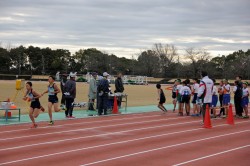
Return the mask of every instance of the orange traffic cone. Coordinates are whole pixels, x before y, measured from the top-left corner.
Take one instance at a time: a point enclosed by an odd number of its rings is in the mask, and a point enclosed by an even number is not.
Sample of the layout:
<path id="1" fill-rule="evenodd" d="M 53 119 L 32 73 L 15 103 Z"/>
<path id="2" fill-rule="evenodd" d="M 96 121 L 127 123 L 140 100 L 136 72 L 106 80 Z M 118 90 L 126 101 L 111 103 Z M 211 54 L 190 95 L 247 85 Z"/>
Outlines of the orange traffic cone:
<path id="1" fill-rule="evenodd" d="M 202 127 L 206 128 L 210 128 L 208 129 L 212 128 L 210 116 L 209 109 L 208 105 L 206 105 L 205 117 L 204 122 L 204 126 Z"/>
<path id="2" fill-rule="evenodd" d="M 234 125 L 234 121 L 232 108 L 232 104 L 230 104 L 229 107 L 227 120 L 227 124 Z"/>
<path id="3" fill-rule="evenodd" d="M 118 110 L 117 99 L 115 95 L 114 97 L 114 102 L 113 107 L 112 114 L 118 114 Z"/>

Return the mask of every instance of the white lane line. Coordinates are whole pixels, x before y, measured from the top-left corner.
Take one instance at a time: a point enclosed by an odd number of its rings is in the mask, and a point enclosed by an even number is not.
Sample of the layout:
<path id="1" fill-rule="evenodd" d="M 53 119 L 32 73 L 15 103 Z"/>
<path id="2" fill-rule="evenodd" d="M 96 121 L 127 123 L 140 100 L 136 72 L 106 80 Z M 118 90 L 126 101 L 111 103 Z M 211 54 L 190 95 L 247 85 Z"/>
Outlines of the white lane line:
<path id="1" fill-rule="evenodd" d="M 155 122 L 164 121 L 179 119 L 180 119 L 180 117 L 176 117 L 178 118 L 159 119 L 147 121 L 136 122 L 130 123 L 123 123 L 111 125 L 102 126 L 87 128 L 82 129 L 78 129 L 72 130 L 74 129 L 63 131 L 53 132 L 41 134 L 28 135 L 15 137 L 5 138 L 0 139 L 0 141 L 6 141 L 16 139 L 26 138 L 42 136 L 47 135 L 58 134 L 65 133 L 69 133 L 77 131 L 86 131 L 92 129 L 97 129 L 109 127 L 120 126 L 128 125 L 139 124 Z"/>
<path id="2" fill-rule="evenodd" d="M 198 158 L 184 162 L 173 165 L 174 166 L 178 166 L 187 164 L 193 162 L 204 159 L 212 157 L 223 154 L 238 150 L 239 150 L 250 147 L 250 143 L 249 145 L 247 145 L 231 149 L 224 151 L 209 155 Z"/>
<path id="3" fill-rule="evenodd" d="M 117 132 L 108 132 L 96 135 L 92 135 L 88 136 L 79 137 L 64 139 L 53 141 L 48 141 L 40 143 L 24 145 L 20 146 L 11 147 L 0 149 L 0 151 L 12 150 L 17 149 L 29 147 L 33 146 L 32 147 L 40 145 L 52 144 L 56 144 L 62 142 L 75 140 L 82 139 L 90 138 L 95 137 L 100 137 L 104 136 L 113 135 L 121 134 L 129 132 L 138 131 L 144 130 L 153 129 L 164 127 L 176 126 L 186 124 L 199 122 L 201 121 L 192 121 L 190 122 L 184 122 L 172 124 L 161 125 L 157 126 L 153 126 L 149 127 L 139 128 L 128 130 L 121 131 Z M 200 128 L 196 130 L 200 130 L 202 128 Z"/>
<path id="4" fill-rule="evenodd" d="M 130 120 L 137 119 L 141 119 L 149 117 L 153 117 L 160 116 L 162 115 L 149 115 L 145 116 L 134 117 L 122 118 L 118 119 L 104 120 L 96 121 L 92 122 L 94 121 L 86 122 L 74 123 L 66 124 L 51 126 L 38 127 L 40 128 L 38 129 L 45 128 L 57 128 L 62 127 L 76 125 L 81 124 L 85 125 L 83 124 L 87 124 L 100 123 L 107 122 L 120 121 L 130 119 L 128 120 L 132 119 Z M 14 132 L 24 131 L 31 130 L 30 128 L 24 128 L 26 129 L 11 130 L 5 131 L 1 131 L 0 134 L 2 134 Z M 66 118 L 65 121 L 67 121 Z M 18 124 L 17 127 L 19 127 Z M 84 120 L 83 118 L 82 120 Z"/>
<path id="5" fill-rule="evenodd" d="M 187 130 L 176 132 L 158 135 L 145 137 L 129 140 L 104 144 L 93 146 L 82 148 L 65 151 L 54 153 L 38 156 L 27 158 L 22 159 L 18 160 L 13 160 L 8 162 L 0 163 L 0 165 L 4 165 L 9 164 L 16 163 L 24 161 L 28 161 L 30 160 L 48 157 L 63 154 L 80 151 L 86 150 L 103 147 L 120 144 L 123 144 L 131 142 L 137 141 L 164 136 L 172 135 L 182 133 L 198 130 L 201 130 L 199 129 L 190 129 L 192 130 Z M 117 157 L 109 159 L 99 161 L 91 163 L 88 164 L 91 165 L 108 161 L 117 159 L 131 156 L 145 153 L 158 150 L 184 145 L 207 140 L 217 138 L 231 135 L 238 134 L 246 132 L 249 132 L 250 130 L 245 130 L 243 131 L 236 132 L 225 134 L 219 135 L 201 139 L 191 141 L 183 143 L 166 146 L 161 148 L 153 149 L 145 151 L 135 153 L 127 155 Z"/>
<path id="6" fill-rule="evenodd" d="M 107 159 L 94 162 L 81 165 L 82 166 L 86 166 L 102 163 L 109 161 L 115 160 L 119 159 L 133 156 L 147 153 L 161 150 L 169 148 L 176 147 L 180 146 L 194 143 L 208 140 L 218 138 L 227 136 L 231 135 L 238 134 L 246 132 L 249 132 L 250 130 L 243 130 L 243 131 L 231 133 L 219 135 L 206 138 L 195 140 L 183 143 L 176 144 L 163 147 L 159 148 L 152 149 L 138 152 L 134 153 L 121 156 L 110 158 Z"/>

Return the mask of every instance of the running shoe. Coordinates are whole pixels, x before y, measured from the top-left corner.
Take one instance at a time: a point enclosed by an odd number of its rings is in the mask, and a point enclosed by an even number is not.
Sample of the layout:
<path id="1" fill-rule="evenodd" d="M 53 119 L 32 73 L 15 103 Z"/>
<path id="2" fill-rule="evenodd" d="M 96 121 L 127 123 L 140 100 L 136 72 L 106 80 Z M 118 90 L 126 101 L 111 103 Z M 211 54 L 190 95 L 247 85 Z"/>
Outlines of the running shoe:
<path id="1" fill-rule="evenodd" d="M 248 119 L 249 117 L 250 116 L 246 115 L 242 117 L 245 119 Z"/>
<path id="2" fill-rule="evenodd" d="M 50 125 L 54 125 L 54 121 L 51 121 L 47 124 Z"/>
<path id="3" fill-rule="evenodd" d="M 228 116 L 224 115 L 220 117 L 225 118 Z"/>
<path id="4" fill-rule="evenodd" d="M 33 128 L 37 128 L 39 126 L 36 124 L 34 124 L 30 127 Z"/>
<path id="5" fill-rule="evenodd" d="M 74 116 L 70 116 L 67 118 L 76 118 Z"/>

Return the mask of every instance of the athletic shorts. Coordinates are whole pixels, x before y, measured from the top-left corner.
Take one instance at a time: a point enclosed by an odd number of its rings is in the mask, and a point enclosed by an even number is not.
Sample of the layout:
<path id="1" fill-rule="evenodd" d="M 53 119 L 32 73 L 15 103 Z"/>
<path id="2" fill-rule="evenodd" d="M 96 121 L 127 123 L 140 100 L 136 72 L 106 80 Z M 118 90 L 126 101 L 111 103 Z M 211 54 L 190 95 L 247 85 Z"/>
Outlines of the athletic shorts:
<path id="1" fill-rule="evenodd" d="M 159 104 L 163 104 L 167 101 L 166 100 L 165 98 L 160 98 Z"/>
<path id="2" fill-rule="evenodd" d="M 51 104 L 58 103 L 58 97 L 56 96 L 49 96 L 48 101 L 49 102 L 53 103 Z"/>
<path id="3" fill-rule="evenodd" d="M 175 99 L 176 97 L 176 92 L 172 92 L 172 99 Z"/>
<path id="4" fill-rule="evenodd" d="M 187 103 L 187 105 L 190 101 L 190 96 L 184 95 L 181 97 L 181 103 Z"/>
<path id="5" fill-rule="evenodd" d="M 223 105 L 228 105 L 230 102 L 230 94 L 224 94 L 223 97 Z"/>
<path id="6" fill-rule="evenodd" d="M 197 104 L 197 93 L 194 93 L 194 95 L 192 101 L 193 104 Z"/>
<path id="7" fill-rule="evenodd" d="M 177 100 L 180 104 L 181 102 L 181 98 L 182 98 L 180 94 L 178 93 L 177 98 Z"/>
<path id="8" fill-rule="evenodd" d="M 249 102 L 249 98 L 247 97 L 243 97 L 245 98 L 242 98 L 241 102 L 241 106 L 244 107 L 248 106 Z"/>
<path id="9" fill-rule="evenodd" d="M 218 100 L 218 96 L 217 95 L 213 95 L 212 98 L 212 104 L 211 102 L 210 107 L 216 107 L 217 105 Z"/>
<path id="10" fill-rule="evenodd" d="M 32 101 L 30 105 L 31 108 L 35 109 L 36 108 L 40 109 L 41 106 L 39 101 Z"/>

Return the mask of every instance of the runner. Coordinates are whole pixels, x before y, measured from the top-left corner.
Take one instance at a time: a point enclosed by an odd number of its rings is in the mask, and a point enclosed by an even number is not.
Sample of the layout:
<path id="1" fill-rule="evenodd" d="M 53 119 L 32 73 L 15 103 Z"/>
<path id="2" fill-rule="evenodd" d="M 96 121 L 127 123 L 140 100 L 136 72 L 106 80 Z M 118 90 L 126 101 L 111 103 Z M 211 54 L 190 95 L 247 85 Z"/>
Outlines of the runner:
<path id="1" fill-rule="evenodd" d="M 33 124 L 32 124 L 31 128 L 37 128 L 38 125 L 36 124 L 35 119 L 36 118 L 39 116 L 40 111 L 44 111 L 44 108 L 42 107 L 41 106 L 39 99 L 41 96 L 41 95 L 37 93 L 37 92 L 33 90 L 32 86 L 32 82 L 27 82 L 26 84 L 26 88 L 27 90 L 23 98 L 23 100 L 27 101 L 25 100 L 31 101 L 29 113 L 29 116 Z"/>
<path id="2" fill-rule="evenodd" d="M 167 112 L 167 111 L 163 104 L 164 104 L 166 100 L 165 95 L 162 89 L 161 90 L 161 86 L 162 85 L 158 84 L 156 86 L 158 94 L 158 96 L 157 100 L 159 100 L 158 108 L 160 108 L 164 113 Z"/>
<path id="3" fill-rule="evenodd" d="M 199 86 L 199 80 L 196 78 L 194 79 L 193 80 L 192 93 L 193 97 L 192 101 L 193 105 L 193 114 L 190 116 L 199 116 L 199 106 L 197 105 L 198 101 L 197 103 L 197 97 Z"/>
<path id="4" fill-rule="evenodd" d="M 176 94 L 177 90 L 177 81 L 176 79 L 172 88 L 172 98 L 174 107 L 173 112 L 175 112 L 177 100 L 177 92 Z"/>
<path id="5" fill-rule="evenodd" d="M 45 95 L 43 94 L 48 93 L 48 112 L 50 120 L 49 125 L 53 125 L 54 123 L 54 121 L 52 119 L 52 107 L 54 104 L 54 110 L 55 112 L 59 112 L 60 111 L 58 103 L 58 99 L 57 94 L 60 93 L 60 90 L 56 84 L 54 83 L 55 79 L 53 76 L 49 76 L 48 80 L 49 84 L 48 86 L 48 90 L 47 90 L 41 95 Z"/>
<path id="6" fill-rule="evenodd" d="M 243 117 L 244 118 L 249 118 L 248 114 L 248 110 L 249 98 L 249 91 L 247 87 L 248 86 L 248 82 L 244 82 L 243 85 L 243 91 L 242 102 L 242 106 L 244 110 L 245 114 Z"/>

